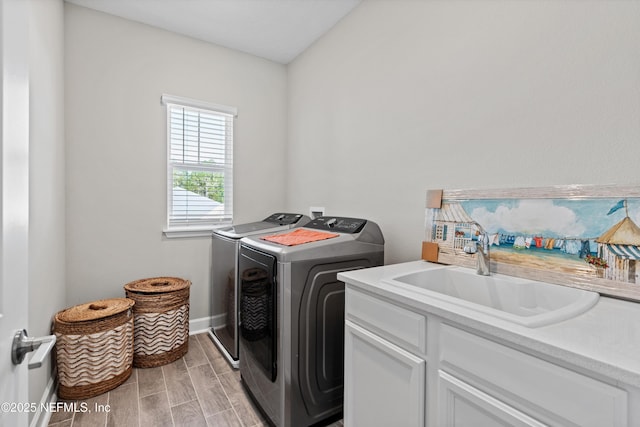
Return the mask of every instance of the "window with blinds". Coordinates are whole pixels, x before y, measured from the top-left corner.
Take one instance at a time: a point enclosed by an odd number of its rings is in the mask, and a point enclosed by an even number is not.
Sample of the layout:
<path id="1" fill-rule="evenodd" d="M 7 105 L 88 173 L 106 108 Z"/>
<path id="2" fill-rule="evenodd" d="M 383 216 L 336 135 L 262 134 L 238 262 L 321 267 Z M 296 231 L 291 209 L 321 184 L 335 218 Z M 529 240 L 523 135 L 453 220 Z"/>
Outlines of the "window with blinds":
<path id="1" fill-rule="evenodd" d="M 168 161 L 168 229 L 191 227 L 205 228 L 231 222 L 233 205 L 232 178 L 233 160 L 232 156 L 234 119 L 236 112 L 234 108 L 181 98 L 163 95 L 162 102 L 167 107 Z"/>

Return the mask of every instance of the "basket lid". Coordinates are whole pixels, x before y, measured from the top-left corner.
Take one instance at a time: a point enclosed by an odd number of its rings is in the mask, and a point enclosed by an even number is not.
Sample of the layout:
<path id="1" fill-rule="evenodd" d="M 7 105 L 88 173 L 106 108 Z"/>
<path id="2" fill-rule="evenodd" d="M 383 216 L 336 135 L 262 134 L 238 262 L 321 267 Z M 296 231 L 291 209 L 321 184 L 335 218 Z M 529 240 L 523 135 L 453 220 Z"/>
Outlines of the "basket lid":
<path id="1" fill-rule="evenodd" d="M 188 280 L 174 277 L 157 277 L 144 279 L 131 282 L 125 285 L 124 289 L 131 292 L 148 294 L 172 292 L 182 290 L 189 287 L 192 283 Z"/>
<path id="2" fill-rule="evenodd" d="M 68 308 L 57 313 L 55 317 L 56 321 L 67 323 L 72 323 L 96 320 L 112 316 L 123 312 L 129 309 L 135 304 L 134 300 L 126 298 L 115 298 L 111 299 L 106 299 L 78 305 Z"/>

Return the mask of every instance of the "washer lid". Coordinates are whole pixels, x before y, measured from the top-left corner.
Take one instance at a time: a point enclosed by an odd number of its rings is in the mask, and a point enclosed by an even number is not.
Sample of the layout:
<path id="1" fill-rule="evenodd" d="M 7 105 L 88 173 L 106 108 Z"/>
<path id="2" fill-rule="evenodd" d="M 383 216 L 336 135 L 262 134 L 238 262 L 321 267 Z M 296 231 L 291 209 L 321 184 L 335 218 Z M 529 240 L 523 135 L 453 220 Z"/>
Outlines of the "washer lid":
<path id="1" fill-rule="evenodd" d="M 261 239 L 264 240 L 287 246 L 294 246 L 338 237 L 340 234 L 317 231 L 303 228 L 299 228 L 287 233 L 281 233 L 272 235 L 262 236 Z"/>
<path id="2" fill-rule="evenodd" d="M 272 223 L 261 221 L 257 222 L 234 225 L 215 230 L 214 233 L 233 238 L 239 238 L 263 232 L 267 232 L 271 230 L 283 230 L 289 227 L 283 227 Z"/>
<path id="3" fill-rule="evenodd" d="M 338 235 L 331 238 L 293 246 L 288 246 L 266 240 L 262 236 L 248 236 L 241 239 L 241 247 L 247 247 L 276 257 L 279 262 L 290 262 L 313 259 L 321 259 L 342 256 L 383 256 L 384 250 L 384 238 L 378 225 L 373 221 L 354 218 L 336 217 L 324 217 L 320 222 L 316 217 L 314 227 L 306 225 L 298 230 L 319 231 Z M 333 218 L 337 221 L 327 221 Z M 289 234 L 286 230 L 283 234 Z M 351 230 L 361 230 L 356 232 Z"/>
<path id="4" fill-rule="evenodd" d="M 307 216 L 299 214 L 283 213 L 275 213 L 261 221 L 249 223 L 234 225 L 214 230 L 214 234 L 218 234 L 230 238 L 236 239 L 257 234 L 281 231 L 306 224 L 309 220 Z"/>

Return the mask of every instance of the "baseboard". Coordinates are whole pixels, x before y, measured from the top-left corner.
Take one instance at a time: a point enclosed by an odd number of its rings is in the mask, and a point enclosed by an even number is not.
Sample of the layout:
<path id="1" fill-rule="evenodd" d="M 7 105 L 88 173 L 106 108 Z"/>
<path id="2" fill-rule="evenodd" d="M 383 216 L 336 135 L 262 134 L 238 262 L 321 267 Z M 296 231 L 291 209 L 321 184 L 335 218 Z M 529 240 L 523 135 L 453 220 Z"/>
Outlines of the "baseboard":
<path id="1" fill-rule="evenodd" d="M 52 411 L 42 411 L 42 408 L 52 408 L 57 400 L 56 390 L 57 390 L 56 374 L 54 370 L 48 382 L 43 394 L 37 411 L 35 412 L 30 424 L 30 427 L 46 427 L 48 424 L 52 414 Z"/>
<path id="2" fill-rule="evenodd" d="M 222 314 L 216 315 L 211 317 L 211 326 L 216 329 L 222 327 L 226 326 L 227 322 L 227 317 L 226 312 Z"/>
<path id="3" fill-rule="evenodd" d="M 189 322 L 189 334 L 194 335 L 207 332 L 213 327 L 224 326 L 224 323 L 220 323 L 225 321 L 225 314 L 220 315 L 195 319 L 191 319 Z"/>

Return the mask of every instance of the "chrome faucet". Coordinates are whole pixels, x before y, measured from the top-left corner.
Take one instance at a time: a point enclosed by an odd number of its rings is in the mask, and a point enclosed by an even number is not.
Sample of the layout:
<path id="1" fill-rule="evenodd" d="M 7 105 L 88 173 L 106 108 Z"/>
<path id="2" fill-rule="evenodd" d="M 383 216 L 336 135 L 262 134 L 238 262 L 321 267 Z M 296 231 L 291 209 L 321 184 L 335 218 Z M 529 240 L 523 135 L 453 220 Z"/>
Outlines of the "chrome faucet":
<path id="1" fill-rule="evenodd" d="M 464 246 L 464 252 L 471 254 L 475 253 L 477 262 L 477 275 L 488 276 L 490 275 L 490 263 L 489 236 L 479 224 L 474 224 L 480 229 L 477 233 L 477 239 L 474 246 L 474 241 L 470 242 L 473 246 Z"/>
<path id="2" fill-rule="evenodd" d="M 478 235 L 478 239 L 476 243 L 477 247 L 477 275 L 490 276 L 490 257 L 489 240 L 489 236 L 483 231 Z"/>

